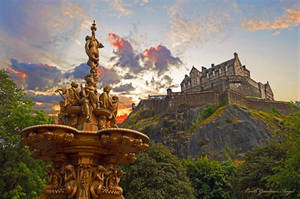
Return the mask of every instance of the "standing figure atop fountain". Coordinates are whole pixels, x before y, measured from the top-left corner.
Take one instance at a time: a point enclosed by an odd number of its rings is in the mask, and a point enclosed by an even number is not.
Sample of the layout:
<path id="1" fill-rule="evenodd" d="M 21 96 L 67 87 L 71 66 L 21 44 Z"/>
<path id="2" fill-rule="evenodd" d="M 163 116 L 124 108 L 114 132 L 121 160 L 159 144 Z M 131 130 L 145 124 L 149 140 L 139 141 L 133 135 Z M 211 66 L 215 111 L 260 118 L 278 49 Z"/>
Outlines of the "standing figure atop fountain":
<path id="1" fill-rule="evenodd" d="M 95 20 L 91 26 L 92 36 L 86 36 L 85 41 L 86 39 L 85 49 L 87 56 L 88 54 L 89 59 L 87 63 L 91 68 L 91 72 L 97 71 L 96 69 L 99 64 L 99 52 L 98 48 L 102 48 L 104 47 L 102 43 L 98 42 L 98 41 L 95 36 L 95 32 L 97 28 L 96 27 Z"/>

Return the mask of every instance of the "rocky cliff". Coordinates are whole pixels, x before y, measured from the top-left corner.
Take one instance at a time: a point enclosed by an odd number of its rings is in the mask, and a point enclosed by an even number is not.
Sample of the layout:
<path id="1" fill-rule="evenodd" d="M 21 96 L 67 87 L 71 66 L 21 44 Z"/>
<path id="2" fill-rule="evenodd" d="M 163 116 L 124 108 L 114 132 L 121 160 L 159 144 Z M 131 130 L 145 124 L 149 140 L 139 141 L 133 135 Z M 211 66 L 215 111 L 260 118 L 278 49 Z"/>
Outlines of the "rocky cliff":
<path id="1" fill-rule="evenodd" d="M 234 105 L 228 105 L 215 108 L 213 105 L 206 105 L 199 107 L 191 107 L 187 105 L 180 105 L 178 109 L 172 113 L 164 112 L 157 114 L 150 110 L 143 110 L 141 109 L 133 111 L 120 127 L 135 129 L 140 131 L 148 135 L 152 141 L 162 143 L 167 146 L 176 155 L 181 158 L 185 158 L 194 159 L 205 153 L 216 159 L 224 159 L 224 156 L 230 156 L 233 158 L 239 158 L 243 153 L 260 145 L 266 144 L 269 140 L 279 129 L 282 121 L 282 117 L 276 111 L 272 112 L 265 112 L 244 108 Z"/>

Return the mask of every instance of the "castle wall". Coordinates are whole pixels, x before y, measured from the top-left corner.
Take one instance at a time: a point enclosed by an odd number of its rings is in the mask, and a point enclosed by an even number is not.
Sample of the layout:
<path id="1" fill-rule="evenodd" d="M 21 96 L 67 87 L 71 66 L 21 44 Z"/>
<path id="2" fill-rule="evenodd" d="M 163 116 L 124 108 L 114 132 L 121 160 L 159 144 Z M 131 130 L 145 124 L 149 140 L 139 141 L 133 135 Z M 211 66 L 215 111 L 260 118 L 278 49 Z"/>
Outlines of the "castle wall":
<path id="1" fill-rule="evenodd" d="M 217 92 L 213 91 L 208 91 L 204 92 L 200 92 L 186 93 L 184 94 L 171 96 L 171 98 L 169 102 L 169 107 L 171 108 L 179 106 L 181 104 L 187 104 L 193 106 L 200 106 L 204 104 L 210 104 L 219 105 L 219 95 Z"/>
<path id="2" fill-rule="evenodd" d="M 156 113 L 167 111 L 175 111 L 179 105 L 184 104 L 196 107 L 206 104 L 212 104 L 216 106 L 223 102 L 225 97 L 227 104 L 235 104 L 246 107 L 252 109 L 260 110 L 268 112 L 274 108 L 280 113 L 285 115 L 290 113 L 295 107 L 291 106 L 290 104 L 286 102 L 265 100 L 263 99 L 248 98 L 242 95 L 239 92 L 229 89 L 221 95 L 216 91 L 207 91 L 201 92 L 183 93 L 179 92 L 175 93 L 173 92 L 163 98 L 160 95 L 160 98 L 153 98 L 141 100 L 136 109 L 152 110 Z"/>
<path id="3" fill-rule="evenodd" d="M 271 109 L 275 108 L 279 113 L 286 115 L 290 113 L 294 108 L 293 106 L 286 102 L 276 101 L 272 101 L 260 99 L 251 98 L 247 98 L 234 91 L 230 90 L 228 90 L 225 95 L 229 104 L 236 104 L 238 105 L 247 107 L 247 108 L 259 110 L 268 112 L 273 110 Z"/>
<path id="4" fill-rule="evenodd" d="M 137 111 L 139 109 L 147 110 L 151 110 L 155 112 L 156 113 L 163 112 L 161 111 L 166 111 L 169 107 L 169 102 L 165 99 L 161 99 L 157 98 L 159 99 L 149 99 L 141 100 L 137 107 L 136 106 Z"/>
<path id="5" fill-rule="evenodd" d="M 253 86 L 253 82 L 252 84 L 248 83 L 253 81 L 254 80 L 248 81 L 243 78 L 239 78 L 237 79 L 231 79 L 229 84 L 229 88 L 239 93 L 244 96 L 248 96 L 259 97 L 260 99 L 261 95 L 260 91 L 257 87 L 257 86 Z M 257 85 L 257 83 L 255 84 Z"/>

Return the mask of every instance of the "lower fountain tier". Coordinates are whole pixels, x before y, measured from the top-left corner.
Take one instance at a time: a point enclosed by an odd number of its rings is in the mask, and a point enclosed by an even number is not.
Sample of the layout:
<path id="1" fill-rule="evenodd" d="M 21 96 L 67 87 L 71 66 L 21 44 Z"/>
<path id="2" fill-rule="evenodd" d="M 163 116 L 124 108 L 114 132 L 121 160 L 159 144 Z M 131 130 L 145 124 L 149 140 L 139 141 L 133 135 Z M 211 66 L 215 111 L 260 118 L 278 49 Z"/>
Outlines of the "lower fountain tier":
<path id="1" fill-rule="evenodd" d="M 134 162 L 136 159 L 136 154 L 140 151 L 142 151 L 148 148 L 149 138 L 140 132 L 128 129 L 118 128 L 112 128 L 102 129 L 98 131 L 81 131 L 71 127 L 63 125 L 48 124 L 46 125 L 37 125 L 26 128 L 21 132 L 22 138 L 22 142 L 29 147 L 33 152 L 34 157 L 45 161 L 58 162 L 63 161 L 63 159 L 69 159 L 83 153 L 92 155 L 95 160 L 96 158 L 98 163 L 103 162 L 107 164 L 121 164 L 129 162 Z"/>

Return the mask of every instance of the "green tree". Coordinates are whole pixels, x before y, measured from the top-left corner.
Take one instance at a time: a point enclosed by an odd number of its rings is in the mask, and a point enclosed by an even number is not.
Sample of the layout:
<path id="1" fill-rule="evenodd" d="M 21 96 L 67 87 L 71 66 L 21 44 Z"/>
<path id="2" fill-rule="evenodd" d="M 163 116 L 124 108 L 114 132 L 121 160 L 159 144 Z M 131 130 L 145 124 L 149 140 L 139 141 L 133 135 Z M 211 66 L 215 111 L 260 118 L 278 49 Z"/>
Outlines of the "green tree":
<path id="1" fill-rule="evenodd" d="M 49 119 L 46 114 L 41 111 L 35 110 L 31 107 L 35 104 L 31 100 L 27 98 L 23 91 L 19 89 L 9 77 L 4 70 L 0 70 L 0 168 L 1 166 L 0 175 L 0 194 L 2 199 L 37 198 L 46 182 L 46 174 L 44 170 L 45 163 L 32 158 L 29 149 L 22 144 L 20 140 L 20 131 L 24 128 L 29 126 L 38 124 L 49 123 Z"/>
<path id="2" fill-rule="evenodd" d="M 233 162 L 229 161 L 221 162 L 209 159 L 207 156 L 202 156 L 195 161 L 187 160 L 183 160 L 184 164 L 187 168 L 188 175 L 195 191 L 196 198 L 203 199 L 223 199 L 232 198 L 232 189 L 230 180 L 234 175 L 235 166 Z"/>
<path id="3" fill-rule="evenodd" d="M 300 198 L 300 111 L 296 111 L 287 116 L 284 122 L 284 131 L 286 134 L 284 145 L 288 148 L 287 157 L 284 161 L 283 165 L 279 165 L 273 169 L 274 175 L 266 179 L 268 182 L 268 186 L 273 189 L 280 190 L 287 190 L 291 191 L 294 190 L 296 191 L 288 196 L 291 198 L 296 198 L 296 197 Z"/>
<path id="4" fill-rule="evenodd" d="M 233 186 L 234 198 L 269 198 L 272 196 L 264 194 L 260 196 L 256 194 L 252 193 L 244 193 L 248 189 L 253 190 L 258 189 L 269 190 L 267 183 L 267 178 L 274 174 L 274 167 L 282 165 L 282 160 L 284 160 L 286 156 L 287 149 L 283 145 L 273 142 L 268 145 L 262 146 L 257 148 L 252 151 L 247 152 L 244 157 L 244 161 L 236 170 L 236 175 L 233 180 Z M 274 199 L 276 196 L 274 194 Z"/>
<path id="5" fill-rule="evenodd" d="M 192 187 L 186 174 L 186 170 L 178 158 L 171 154 L 168 148 L 160 144 L 151 143 L 148 150 L 139 154 L 137 160 L 134 164 L 128 164 L 122 167 L 124 173 L 121 179 L 120 185 L 124 188 L 124 197 L 132 199 L 184 199 L 194 199 Z"/>

